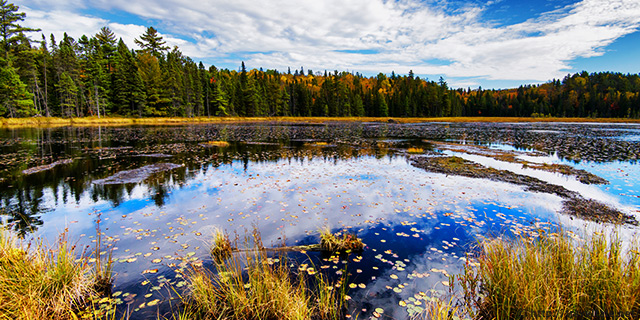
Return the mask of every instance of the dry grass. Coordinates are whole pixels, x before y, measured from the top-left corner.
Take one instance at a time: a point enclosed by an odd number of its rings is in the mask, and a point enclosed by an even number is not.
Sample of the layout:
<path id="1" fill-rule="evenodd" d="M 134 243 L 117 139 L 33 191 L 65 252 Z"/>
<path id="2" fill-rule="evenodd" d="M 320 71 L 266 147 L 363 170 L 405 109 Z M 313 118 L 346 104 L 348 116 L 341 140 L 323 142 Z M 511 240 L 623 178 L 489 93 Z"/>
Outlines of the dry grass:
<path id="1" fill-rule="evenodd" d="M 206 123 L 252 122 L 290 122 L 313 123 L 340 122 L 388 122 L 389 117 L 267 117 L 161 117 L 155 118 L 97 117 L 64 118 L 48 117 L 32 117 L 30 118 L 0 118 L 0 127 L 8 128 L 25 127 L 84 126 L 109 125 L 113 126 L 126 125 L 172 125 Z M 393 118 L 395 122 L 402 123 L 433 122 L 594 122 L 639 123 L 640 119 L 612 118 L 556 118 L 508 117 L 444 117 L 442 118 Z"/>
<path id="2" fill-rule="evenodd" d="M 478 260 L 479 265 L 475 268 L 469 263 L 465 269 L 465 274 L 459 277 L 465 296 L 465 303 L 469 310 L 474 310 L 478 318 L 493 319 L 640 319 L 640 256 L 635 245 L 629 252 L 623 253 L 620 240 L 614 235 L 609 238 L 596 234 L 583 241 L 571 239 L 567 234 L 560 232 L 555 234 L 546 234 L 535 240 L 523 238 L 518 241 L 506 241 L 500 238 L 481 241 L 482 252 Z"/>
<path id="3" fill-rule="evenodd" d="M 407 153 L 414 154 L 420 154 L 424 153 L 424 149 L 422 148 L 418 148 L 412 147 L 407 149 Z"/>
<path id="4" fill-rule="evenodd" d="M 342 315 L 346 292 L 346 286 L 343 279 L 336 283 L 331 283 L 313 268 L 293 268 L 300 272 L 295 276 L 285 254 L 278 259 L 269 258 L 262 244 L 259 234 L 254 231 L 252 249 L 231 255 L 227 260 L 216 262 L 216 273 L 196 267 L 185 275 L 189 286 L 189 294 L 184 299 L 185 305 L 183 313 L 190 318 L 203 319 L 266 320 L 291 319 L 339 319 Z"/>
<path id="5" fill-rule="evenodd" d="M 82 256 L 78 259 L 74 246 L 69 245 L 64 233 L 58 240 L 55 246 L 47 247 L 40 240 L 33 242 L 28 246 L 6 229 L 1 228 L 0 236 L 0 319 L 73 319 L 84 318 L 95 319 L 113 316 L 107 309 L 101 309 L 97 302 L 100 296 L 96 290 L 96 266 L 91 264 L 88 258 Z M 107 276 L 104 271 L 101 276 Z M 110 277 L 106 282 L 111 283 Z"/>
<path id="6" fill-rule="evenodd" d="M 225 141 L 209 141 L 204 143 L 207 145 L 219 147 L 228 147 L 230 145 L 229 142 Z"/>

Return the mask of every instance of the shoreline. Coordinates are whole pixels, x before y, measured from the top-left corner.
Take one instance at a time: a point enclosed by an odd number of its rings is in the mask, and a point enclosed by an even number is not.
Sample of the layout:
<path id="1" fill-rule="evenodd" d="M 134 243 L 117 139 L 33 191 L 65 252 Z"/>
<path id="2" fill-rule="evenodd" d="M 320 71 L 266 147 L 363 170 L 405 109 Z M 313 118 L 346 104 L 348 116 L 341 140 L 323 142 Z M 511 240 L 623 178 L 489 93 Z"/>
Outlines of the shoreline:
<path id="1" fill-rule="evenodd" d="M 541 123 L 545 122 L 556 123 L 640 123 L 640 119 L 618 118 L 561 118 L 557 117 L 545 118 L 519 117 L 443 117 L 413 118 L 391 117 L 190 117 L 131 118 L 125 117 L 105 117 L 101 118 L 93 117 L 68 118 L 50 117 L 31 117 L 29 118 L 0 118 L 0 128 L 10 129 L 17 128 L 42 127 L 54 127 L 75 126 L 79 127 L 92 126 L 123 126 L 146 125 L 182 125 L 228 123 L 266 123 L 270 122 L 295 123 L 320 123 L 343 122 L 369 122 L 392 123 L 467 123 L 482 122 L 491 123 Z"/>

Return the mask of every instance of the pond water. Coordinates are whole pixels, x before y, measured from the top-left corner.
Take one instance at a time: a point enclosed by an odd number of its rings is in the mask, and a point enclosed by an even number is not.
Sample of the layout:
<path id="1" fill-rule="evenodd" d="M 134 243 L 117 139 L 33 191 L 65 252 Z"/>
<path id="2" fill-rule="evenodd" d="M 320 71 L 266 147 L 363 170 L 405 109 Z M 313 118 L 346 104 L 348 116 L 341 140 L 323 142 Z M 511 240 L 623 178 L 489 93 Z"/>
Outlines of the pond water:
<path id="1" fill-rule="evenodd" d="M 39 236 L 51 243 L 66 229 L 69 238 L 83 248 L 95 240 L 97 224 L 115 249 L 115 291 L 128 296 L 122 309 L 128 308 L 132 319 L 153 318 L 170 310 L 170 300 L 184 288 L 174 269 L 185 259 L 212 267 L 208 250 L 215 227 L 240 236 L 257 227 L 266 246 L 317 244 L 321 227 L 354 232 L 367 244 L 364 251 L 335 259 L 313 252 L 289 254 L 298 262 L 311 261 L 322 272 L 336 279 L 345 269 L 356 288 L 350 289 L 349 312 L 360 319 L 370 318 L 375 308 L 383 308 L 385 316 L 404 320 L 421 302 L 415 295 L 450 291 L 449 275 L 460 274 L 466 258 L 482 235 L 523 235 L 559 225 L 576 232 L 592 229 L 617 228 L 627 240 L 635 235 L 637 227 L 629 225 L 615 227 L 562 214 L 562 198 L 550 193 L 525 191 L 523 185 L 430 172 L 412 165 L 411 158 L 452 154 L 488 166 L 536 178 L 575 191 L 587 199 L 595 199 L 635 217 L 640 211 L 639 126 L 630 124 L 526 124 L 448 123 L 426 124 L 333 123 L 318 125 L 264 123 L 151 127 L 79 127 L 0 130 L 0 218 L 14 230 L 27 237 Z M 582 169 L 608 180 L 608 185 L 586 185 L 568 175 L 524 168 L 519 164 L 464 151 L 464 146 L 509 152 L 530 162 L 563 164 Z M 444 150 L 439 143 L 450 143 L 463 151 Z M 224 140 L 228 145 L 208 142 Z M 402 299 L 409 307 L 398 305 Z"/>

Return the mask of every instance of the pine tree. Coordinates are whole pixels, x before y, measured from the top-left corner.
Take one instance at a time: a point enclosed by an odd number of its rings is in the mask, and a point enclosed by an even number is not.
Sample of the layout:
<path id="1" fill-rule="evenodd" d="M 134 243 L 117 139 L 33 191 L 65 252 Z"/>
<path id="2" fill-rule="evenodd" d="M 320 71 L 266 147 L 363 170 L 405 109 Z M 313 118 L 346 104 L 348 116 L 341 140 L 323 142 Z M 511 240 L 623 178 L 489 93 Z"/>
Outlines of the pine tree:
<path id="1" fill-rule="evenodd" d="M 33 95 L 27 91 L 27 87 L 20 79 L 15 69 L 4 60 L 0 59 L 0 116 L 19 117 L 30 116 L 34 114 L 34 110 Z"/>
<path id="2" fill-rule="evenodd" d="M 65 71 L 60 75 L 60 79 L 56 85 L 57 92 L 60 98 L 61 115 L 65 117 L 69 117 L 73 116 L 73 111 L 76 107 L 77 101 L 77 94 L 78 90 L 76 85 L 73 79 Z"/>
<path id="3" fill-rule="evenodd" d="M 158 35 L 157 30 L 152 27 L 148 27 L 145 33 L 139 39 L 135 39 L 134 42 L 143 49 L 138 52 L 149 53 L 159 59 L 163 54 L 163 53 L 169 49 L 169 47 L 164 45 L 167 43 L 164 41 L 162 36 Z"/>
<path id="4" fill-rule="evenodd" d="M 146 110 L 144 114 L 154 116 L 166 116 L 166 113 L 162 109 L 162 105 L 168 102 L 166 99 L 162 99 L 162 73 L 160 68 L 160 64 L 157 58 L 149 53 L 143 53 L 138 55 L 138 69 L 146 91 Z"/>
<path id="5" fill-rule="evenodd" d="M 18 12 L 19 7 L 5 0 L 0 0 L 0 45 L 5 55 L 5 59 L 9 60 L 9 54 L 11 46 L 15 45 L 20 39 L 28 39 L 24 36 L 24 32 L 41 31 L 38 29 L 34 29 L 22 27 L 18 23 L 24 20 L 26 15 L 24 12 Z"/>

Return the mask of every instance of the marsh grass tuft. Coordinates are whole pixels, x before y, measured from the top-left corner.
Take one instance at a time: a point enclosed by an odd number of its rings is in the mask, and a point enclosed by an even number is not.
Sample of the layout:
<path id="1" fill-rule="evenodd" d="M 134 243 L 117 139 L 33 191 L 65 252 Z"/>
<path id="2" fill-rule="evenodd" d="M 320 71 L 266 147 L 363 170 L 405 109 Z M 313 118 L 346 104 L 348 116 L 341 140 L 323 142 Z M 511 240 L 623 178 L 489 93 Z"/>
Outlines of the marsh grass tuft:
<path id="1" fill-rule="evenodd" d="M 229 142 L 225 141 L 209 141 L 204 143 L 207 145 L 219 147 L 228 147 L 230 145 Z"/>
<path id="2" fill-rule="evenodd" d="M 447 298 L 441 297 L 424 297 L 424 308 L 421 307 L 419 312 L 410 312 L 410 320 L 446 320 L 463 319 L 463 308 L 457 304 L 456 300 L 452 297 Z M 408 309 L 412 311 L 416 309 Z"/>
<path id="3" fill-rule="evenodd" d="M 210 247 L 210 253 L 212 257 L 216 263 L 220 263 L 232 256 L 233 248 L 230 240 L 228 234 L 223 231 L 222 229 L 216 228 L 214 232 L 212 245 Z"/>
<path id="4" fill-rule="evenodd" d="M 320 230 L 320 241 L 321 250 L 326 251 L 332 252 L 341 251 L 358 251 L 363 250 L 364 246 L 363 241 L 354 234 L 346 232 L 339 232 L 335 234 L 331 232 L 330 228 L 325 227 Z"/>
<path id="5" fill-rule="evenodd" d="M 468 262 L 463 274 L 459 278 L 464 294 L 466 308 L 474 311 L 477 318 L 494 319 L 640 319 L 640 255 L 635 244 L 627 251 L 623 251 L 621 242 L 615 233 L 610 237 L 597 233 L 584 240 L 573 239 L 566 233 L 560 231 L 552 234 L 542 234 L 538 239 L 522 238 L 516 241 L 508 241 L 500 238 L 483 240 L 480 244 L 481 250 L 477 263 Z"/>
<path id="6" fill-rule="evenodd" d="M 101 297 L 95 289 L 96 281 L 96 275 L 93 266 L 86 257 L 78 256 L 74 246 L 70 245 L 65 232 L 60 236 L 55 246 L 46 247 L 40 239 L 26 245 L 20 239 L 5 228 L 0 228 L 0 285 L 0 319 L 77 319 L 84 316 L 95 319 L 104 317 L 108 314 L 101 311 L 98 305 L 91 302 Z"/>
<path id="7" fill-rule="evenodd" d="M 422 148 L 412 147 L 407 149 L 407 153 L 414 154 L 420 154 L 424 153 L 424 149 Z"/>
<path id="8" fill-rule="evenodd" d="M 254 248 L 231 255 L 227 260 L 215 261 L 216 273 L 200 267 L 195 267 L 185 274 L 189 289 L 188 295 L 184 297 L 184 313 L 199 319 L 230 319 L 241 320 L 264 319 L 339 319 L 343 312 L 346 293 L 346 287 L 344 278 L 333 284 L 314 268 L 298 268 L 282 254 L 274 258 L 269 257 L 258 232 L 254 232 L 253 237 L 244 240 Z M 296 275 L 295 270 L 299 271 Z"/>

